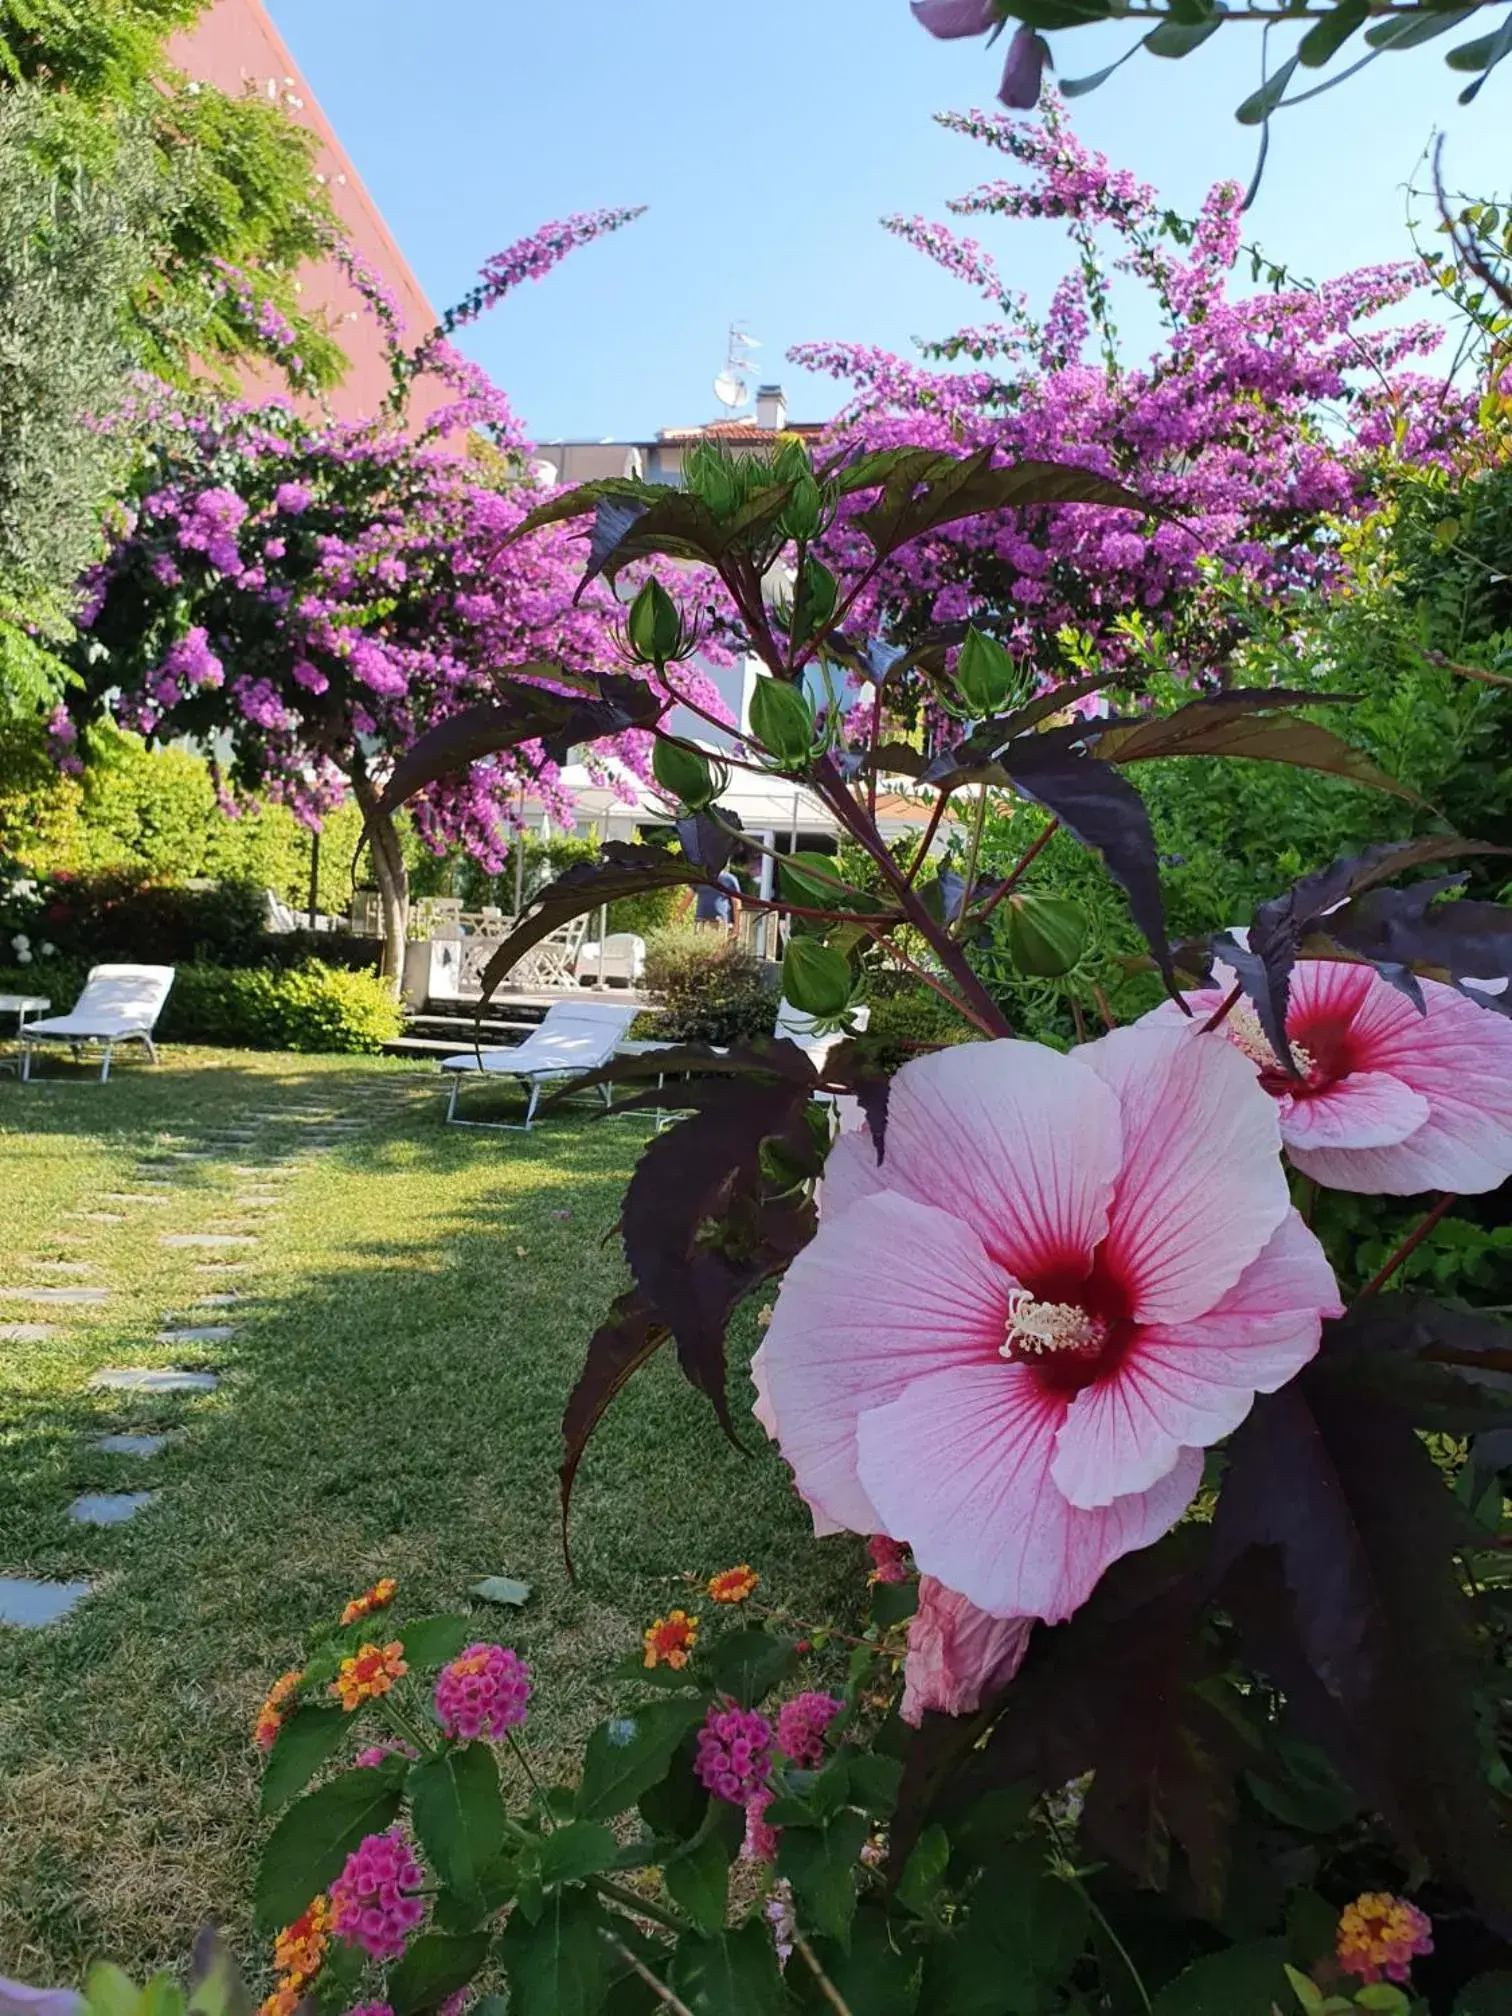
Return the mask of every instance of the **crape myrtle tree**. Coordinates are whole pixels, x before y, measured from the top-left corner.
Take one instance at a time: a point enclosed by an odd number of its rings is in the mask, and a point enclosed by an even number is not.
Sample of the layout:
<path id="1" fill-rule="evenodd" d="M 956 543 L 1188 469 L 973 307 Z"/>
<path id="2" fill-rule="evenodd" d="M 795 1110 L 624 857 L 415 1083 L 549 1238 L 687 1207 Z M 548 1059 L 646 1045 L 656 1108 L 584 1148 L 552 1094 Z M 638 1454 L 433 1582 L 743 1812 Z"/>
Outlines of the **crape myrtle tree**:
<path id="1" fill-rule="evenodd" d="M 1074 262 L 1040 314 L 1003 279 L 993 254 L 974 238 L 920 217 L 889 217 L 886 227 L 986 300 L 991 319 L 923 344 L 920 362 L 851 342 L 804 343 L 793 361 L 836 376 L 851 395 L 837 426 L 858 452 L 904 443 L 1068 460 L 1126 482 L 1162 511 L 1149 525 L 1132 527 L 1125 512 L 982 515 L 910 546 L 875 573 L 863 600 L 907 638 L 925 624 L 979 619 L 1004 641 L 1028 674 L 1060 679 L 1119 664 L 1159 635 L 1186 676 L 1222 668 L 1234 641 L 1224 600 L 1202 592 L 1213 570 L 1273 597 L 1327 579 L 1337 560 L 1336 519 L 1368 507 L 1385 458 L 1405 463 L 1441 455 L 1473 419 L 1473 403 L 1421 371 L 1444 332 L 1426 319 L 1376 327 L 1376 317 L 1426 291 L 1424 267 L 1413 261 L 1367 267 L 1312 285 L 1275 268 L 1243 240 L 1240 188 L 1217 183 L 1193 220 L 1163 209 L 1155 191 L 1080 142 L 1054 98 L 1035 121 L 946 113 L 939 123 L 986 147 L 1009 168 L 950 204 L 957 216 L 998 225 L 1041 219 L 1064 227 Z M 1132 360 L 1116 322 L 1132 306 L 1161 332 L 1149 358 Z M 830 536 L 844 550 L 845 513 Z"/>
<path id="2" fill-rule="evenodd" d="M 760 668 L 746 737 L 719 763 L 657 721 L 653 772 L 679 802 L 677 851 L 613 843 L 551 884 L 496 955 L 486 986 L 555 927 L 627 894 L 714 881 L 741 836 L 720 806 L 734 767 L 808 788 L 827 806 L 852 852 L 784 856 L 768 907 L 788 920 L 783 993 L 834 1045 L 820 1059 L 783 1040 L 665 1050 L 593 1074 L 680 1118 L 650 1141 L 628 1185 L 619 1222 L 630 1281 L 593 1337 L 564 1418 L 563 1511 L 595 1428 L 627 1379 L 665 1349 L 735 1432 L 726 1327 L 754 1290 L 775 1298 L 752 1370 L 755 1421 L 778 1445 L 819 1532 L 866 1535 L 887 1601 L 852 1647 L 847 1694 L 779 1701 L 810 1646 L 778 1612 L 711 1643 L 716 1618 L 674 1610 L 614 1676 L 631 1698 L 590 1737 L 577 1790 L 532 1797 L 461 1746 L 524 1720 L 529 1676 L 507 1648 L 473 1645 L 435 1683 L 440 1749 L 336 1777 L 293 1806 L 271 1835 L 258 1888 L 270 1930 L 328 1885 L 333 1928 L 399 1855 L 407 1893 L 439 1885 L 434 1932 L 371 1947 L 396 2007 L 436 1968 L 448 1993 L 495 1961 L 527 2010 L 569 1978 L 584 2009 L 616 2006 L 619 1987 L 679 2008 L 1033 2011 L 1494 2012 L 1512 1962 L 1504 1468 L 1512 1463 L 1512 1335 L 1497 1313 L 1402 1291 L 1403 1268 L 1460 1198 L 1490 1198 L 1512 1174 L 1512 909 L 1457 893 L 1478 839 L 1445 830 L 1315 865 L 1234 931 L 1173 948 L 1140 773 L 1189 754 L 1296 765 L 1387 793 L 1401 788 L 1348 740 L 1348 700 L 1307 682 L 1226 690 L 1211 680 L 1162 710 L 1097 641 L 1074 679 L 1031 636 L 1037 614 L 974 589 L 959 614 L 920 610 L 914 568 L 946 538 L 970 556 L 1017 524 L 1027 545 L 1078 554 L 1084 610 L 1104 574 L 1125 607 L 1112 527 L 1149 553 L 1174 514 L 1107 468 L 984 441 L 838 443 L 816 453 L 790 440 L 755 458 L 702 447 L 680 492 L 614 479 L 544 499 L 508 536 L 578 526 L 594 580 L 669 558 L 712 571 Z M 1124 894 L 1166 998 L 1136 1020 L 1064 1049 L 1020 1040 L 973 965 L 973 945 L 1006 905 L 1025 922 L 1009 941 L 1030 972 L 1055 934 L 1039 853 L 1056 826 L 1096 854 Z M 284 1799 L 339 1737 L 305 1685 L 358 1686 L 388 1658 L 445 1659 L 426 1622 L 390 1645 L 335 1643 L 272 1702 L 270 1775 Z M 853 1015 L 878 970 L 903 968 L 950 1006 L 969 1040 L 883 1068 Z M 651 579 L 626 620 L 625 666 L 676 692 L 699 616 Z M 883 842 L 878 784 L 901 768 L 969 837 L 947 860 Z M 519 731 L 511 706 L 423 735 L 390 786 L 392 800 Z M 991 805 L 1039 808 L 1020 858 L 988 874 L 970 837 Z M 1383 1252 L 1338 1232 L 1337 1202 L 1399 1213 Z M 376 1812 L 387 1833 L 307 1853 L 321 1819 Z M 741 1813 L 763 1903 L 729 1878 Z M 708 1601 L 746 1600 L 757 1577 L 744 1567 L 708 1583 Z M 433 1791 L 440 1779 L 476 1786 L 465 1823 Z M 508 1843 L 480 1881 L 461 1839 Z M 926 747 L 896 731 L 925 712 L 936 725 Z M 463 1722 L 452 1695 L 498 1711 Z M 1106 687 L 1109 712 L 1072 711 Z"/>
<path id="3" fill-rule="evenodd" d="M 517 735 L 459 778 L 432 781 L 413 809 L 421 832 L 437 849 L 460 844 L 493 873 L 500 868 L 523 787 L 569 817 L 558 769 L 575 743 L 596 743 L 643 771 L 648 750 L 643 724 L 660 709 L 651 681 L 638 675 L 600 683 L 591 702 L 576 694 L 578 678 L 612 670 L 620 605 L 602 583 L 583 590 L 566 534 L 552 527 L 520 544 L 509 539 L 541 492 L 529 475 L 524 434 L 502 394 L 450 344 L 448 331 L 569 251 L 636 214 L 615 210 L 551 225 L 490 261 L 478 292 L 438 330 L 407 347 L 394 302 L 352 262 L 387 333 L 396 387 L 388 409 L 367 425 L 310 422 L 279 406 L 162 412 L 159 446 L 142 467 L 104 563 L 90 576 L 74 665 L 82 683 L 53 724 L 68 747 L 91 716 L 108 710 L 119 724 L 160 740 L 186 736 L 225 756 L 226 809 L 239 791 L 284 800 L 310 825 L 349 792 L 362 809 L 385 920 L 385 971 L 397 986 L 402 969 L 409 880 L 385 785 L 407 748 L 443 720 L 465 731 L 469 710 L 482 700 L 517 706 Z M 406 390 L 422 372 L 443 378 L 455 394 L 415 440 L 404 429 Z M 697 677 L 694 692 L 718 704 Z"/>

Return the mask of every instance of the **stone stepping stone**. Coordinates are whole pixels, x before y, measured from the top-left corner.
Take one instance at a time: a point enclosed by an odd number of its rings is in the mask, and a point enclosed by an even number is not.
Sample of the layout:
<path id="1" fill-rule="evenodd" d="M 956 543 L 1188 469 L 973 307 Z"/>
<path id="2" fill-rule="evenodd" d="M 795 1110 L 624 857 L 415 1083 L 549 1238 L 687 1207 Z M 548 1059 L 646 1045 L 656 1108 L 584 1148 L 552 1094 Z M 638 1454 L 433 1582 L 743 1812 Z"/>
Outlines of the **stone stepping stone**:
<path id="1" fill-rule="evenodd" d="M 244 1178 L 264 1180 L 280 1180 L 296 1173 L 296 1164 L 275 1161 L 256 1165 L 233 1165 L 230 1171 L 233 1175 Z"/>
<path id="2" fill-rule="evenodd" d="M 100 1526 L 111 1526 L 125 1523 L 157 1495 L 154 1491 L 84 1493 L 77 1497 L 68 1508 L 69 1517 L 78 1523 Z"/>
<path id="3" fill-rule="evenodd" d="M 90 1222 L 97 1224 L 119 1224 L 127 1222 L 125 1214 L 121 1213 L 86 1211 L 74 1211 L 63 1214 L 71 1220 Z"/>
<path id="4" fill-rule="evenodd" d="M 235 1197 L 233 1201 L 237 1210 L 261 1210 L 276 1207 L 284 1201 L 280 1196 L 269 1194 L 248 1194 Z"/>
<path id="5" fill-rule="evenodd" d="M 45 1258 L 37 1258 L 29 1263 L 32 1267 L 50 1272 L 79 1274 L 95 1271 L 90 1262 Z"/>
<path id="6" fill-rule="evenodd" d="M 234 1291 L 212 1293 L 199 1297 L 193 1307 L 199 1309 L 218 1307 L 227 1307 L 238 1304 L 245 1300 L 244 1296 Z"/>
<path id="7" fill-rule="evenodd" d="M 0 1342 L 19 1343 L 44 1342 L 60 1334 L 57 1326 L 44 1323 L 19 1323 L 0 1323 Z"/>
<path id="8" fill-rule="evenodd" d="M 109 1191 L 98 1193 L 105 1201 L 160 1206 L 167 1206 L 175 1201 L 171 1188 L 166 1186 L 159 1191 Z"/>
<path id="9" fill-rule="evenodd" d="M 256 1236 L 252 1234 L 220 1233 L 192 1233 L 163 1235 L 159 1241 L 164 1247 L 172 1249 L 223 1249 L 248 1247 L 257 1244 Z"/>
<path id="10" fill-rule="evenodd" d="M 107 1369 L 93 1374 L 88 1383 L 94 1389 L 154 1394 L 173 1393 L 206 1393 L 216 1390 L 220 1378 L 216 1373 L 178 1368 L 164 1369 L 128 1367 Z"/>
<path id="11" fill-rule="evenodd" d="M 251 1271 L 254 1263 L 242 1261 L 211 1261 L 195 1263 L 193 1271 L 200 1274 L 210 1274 L 218 1278 L 228 1274 Z"/>
<path id="12" fill-rule="evenodd" d="M 0 1622 L 22 1628 L 39 1628 L 66 1617 L 90 1591 L 92 1585 L 86 1581 L 50 1582 L 21 1577 L 0 1576 Z"/>
<path id="13" fill-rule="evenodd" d="M 91 1445 L 99 1453 L 146 1458 L 153 1456 L 168 1444 L 170 1438 L 166 1435 L 111 1433 L 96 1438 Z"/>
<path id="14" fill-rule="evenodd" d="M 167 1330 L 157 1333 L 156 1342 L 169 1345 L 198 1344 L 214 1344 L 227 1342 L 236 1334 L 234 1326 L 222 1325 L 194 1326 Z"/>
<path id="15" fill-rule="evenodd" d="M 12 1287 L 0 1288 L 0 1297 L 60 1305 L 90 1305 L 102 1303 L 107 1300 L 111 1291 L 104 1287 L 43 1287 Z"/>
<path id="16" fill-rule="evenodd" d="M 201 1149 L 199 1150 L 172 1150 L 165 1159 L 175 1162 L 196 1162 L 216 1159 L 216 1151 Z"/>

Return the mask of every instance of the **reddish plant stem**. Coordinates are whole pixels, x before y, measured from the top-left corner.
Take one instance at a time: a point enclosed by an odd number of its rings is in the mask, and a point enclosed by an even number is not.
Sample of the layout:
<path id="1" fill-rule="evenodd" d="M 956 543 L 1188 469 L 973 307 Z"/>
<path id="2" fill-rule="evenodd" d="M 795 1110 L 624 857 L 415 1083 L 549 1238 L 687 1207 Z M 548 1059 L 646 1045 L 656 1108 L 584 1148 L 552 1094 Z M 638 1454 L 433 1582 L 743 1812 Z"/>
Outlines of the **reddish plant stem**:
<path id="1" fill-rule="evenodd" d="M 1091 986 L 1092 996 L 1098 1012 L 1106 1027 L 1110 1032 L 1118 1026 L 1117 1020 L 1113 1013 L 1104 991 L 1100 984 L 1094 982 Z"/>
<path id="2" fill-rule="evenodd" d="M 1003 883 L 974 919 L 977 924 L 984 923 L 1000 902 L 1014 890 L 1028 868 L 1058 830 L 1061 821 L 1053 818 L 1025 852 Z"/>
<path id="3" fill-rule="evenodd" d="M 918 930 L 960 991 L 974 1023 L 992 1038 L 1012 1037 L 1012 1028 L 970 965 L 961 947 L 937 924 L 877 833 L 839 776 L 828 757 L 815 767 L 814 788 L 843 826 L 874 860 L 910 923 Z"/>
<path id="4" fill-rule="evenodd" d="M 1361 1301 L 1375 1295 L 1428 1236 L 1457 1200 L 1457 1193 L 1445 1192 L 1402 1241 L 1362 1291 L 1356 1301 Z"/>
<path id="5" fill-rule="evenodd" d="M 1202 1026 L 1202 1034 L 1218 1029 L 1241 999 L 1243 990 L 1241 985 L 1236 983 L 1220 1005 Z"/>
<path id="6" fill-rule="evenodd" d="M 910 887 L 914 885 L 927 858 L 929 850 L 942 819 L 951 793 L 942 790 L 937 793 L 937 799 L 913 863 L 906 873 L 906 879 Z"/>

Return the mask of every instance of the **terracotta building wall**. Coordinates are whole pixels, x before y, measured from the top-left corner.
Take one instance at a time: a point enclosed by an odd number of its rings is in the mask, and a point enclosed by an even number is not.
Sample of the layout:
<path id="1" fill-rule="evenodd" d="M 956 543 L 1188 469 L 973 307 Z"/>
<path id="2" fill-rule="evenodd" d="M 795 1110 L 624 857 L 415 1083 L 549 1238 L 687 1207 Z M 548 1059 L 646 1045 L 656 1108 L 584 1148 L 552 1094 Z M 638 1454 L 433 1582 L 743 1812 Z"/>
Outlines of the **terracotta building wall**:
<path id="1" fill-rule="evenodd" d="M 188 74 L 237 97 L 250 90 L 282 100 L 290 115 L 315 133 L 319 141 L 318 169 L 326 176 L 330 197 L 352 243 L 398 299 L 412 340 L 434 327 L 438 317 L 262 3 L 258 0 L 215 0 L 193 28 L 172 43 L 173 60 Z M 378 331 L 339 267 L 325 260 L 301 274 L 303 305 L 323 312 L 351 361 L 344 382 L 327 397 L 342 419 L 368 418 L 381 404 L 390 382 Z M 420 385 L 412 397 L 412 420 L 416 424 L 449 397 L 443 388 Z M 270 382 L 248 391 L 275 389 Z"/>

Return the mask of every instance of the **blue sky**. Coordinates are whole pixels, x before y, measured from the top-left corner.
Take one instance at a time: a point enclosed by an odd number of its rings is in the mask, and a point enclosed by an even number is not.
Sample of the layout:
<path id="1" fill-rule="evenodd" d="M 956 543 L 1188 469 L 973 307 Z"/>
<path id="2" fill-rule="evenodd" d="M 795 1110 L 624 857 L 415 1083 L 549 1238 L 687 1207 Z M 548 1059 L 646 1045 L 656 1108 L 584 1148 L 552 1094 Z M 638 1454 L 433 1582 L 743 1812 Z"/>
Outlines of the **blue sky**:
<path id="1" fill-rule="evenodd" d="M 464 293 L 483 258 L 549 218 L 600 205 L 648 203 L 649 214 L 617 237 L 582 250 L 468 333 L 467 346 L 505 387 L 537 437 L 630 437 L 715 416 L 711 382 L 723 359 L 727 324 L 740 319 L 761 342 L 761 373 L 784 381 L 794 418 L 825 418 L 840 401 L 835 387 L 784 362 L 787 345 L 811 338 L 857 340 L 907 352 L 912 339 L 989 317 L 985 305 L 876 225 L 890 211 L 944 217 L 944 199 L 990 176 L 1000 158 L 933 125 L 932 111 L 991 104 L 996 58 L 979 43 L 935 44 L 913 25 L 904 0 L 466 0 L 416 9 L 409 0 L 269 0 L 272 15 L 437 307 Z M 1512 191 L 1512 63 L 1464 110 L 1439 54 L 1446 42 L 1384 58 L 1336 92 L 1275 120 L 1269 167 L 1250 225 L 1271 256 L 1313 277 L 1406 253 L 1404 189 L 1437 122 L 1447 131 L 1450 182 L 1480 194 Z M 1230 115 L 1258 80 L 1259 30 L 1235 25 L 1181 64 L 1139 57 L 1074 110 L 1082 137 L 1155 185 L 1170 206 L 1189 212 L 1219 176 L 1250 177 L 1256 137 Z M 1064 243 L 1049 225 L 978 225 L 1004 273 L 1041 304 L 1064 266 Z M 1124 28 L 1052 36 L 1059 66 L 1072 77 L 1097 69 L 1135 38 Z"/>

